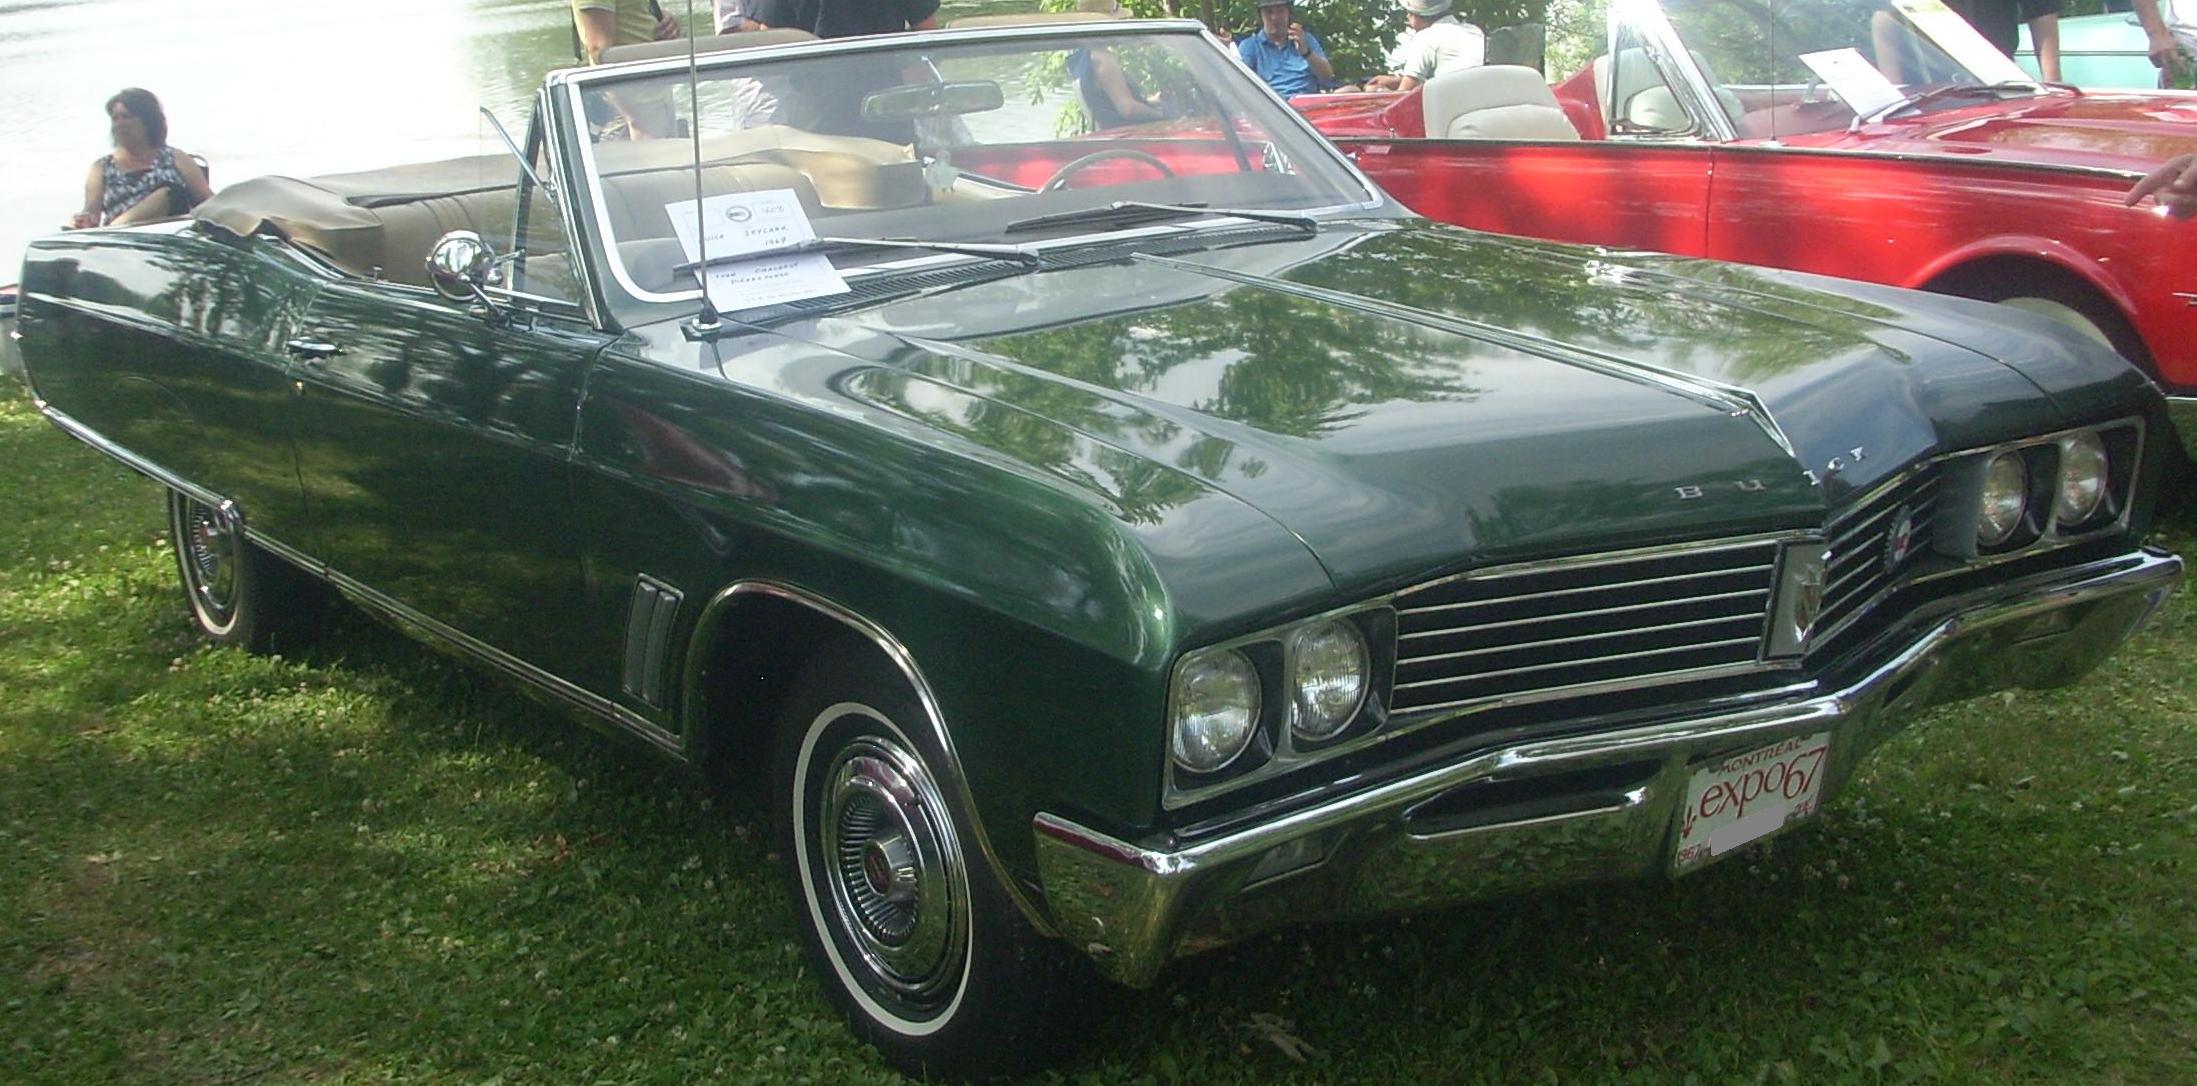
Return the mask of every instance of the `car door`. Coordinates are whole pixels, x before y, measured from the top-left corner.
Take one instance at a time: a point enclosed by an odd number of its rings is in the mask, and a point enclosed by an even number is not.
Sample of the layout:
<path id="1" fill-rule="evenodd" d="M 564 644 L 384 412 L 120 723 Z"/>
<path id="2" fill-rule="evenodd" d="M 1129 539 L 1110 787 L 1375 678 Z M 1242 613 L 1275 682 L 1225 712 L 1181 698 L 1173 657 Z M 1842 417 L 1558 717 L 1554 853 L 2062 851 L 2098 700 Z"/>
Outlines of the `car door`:
<path id="1" fill-rule="evenodd" d="M 1619 18 L 1614 27 L 1612 43 L 1560 89 L 1567 96 L 1607 101 L 1613 86 L 1621 90 L 1613 108 L 1604 108 L 1606 136 L 1575 141 L 1529 141 L 1437 138 L 1339 142 L 1367 174 L 1409 208 L 1431 218 L 1476 229 L 1563 241 L 1699 255 L 1714 160 L 1713 133 L 1685 110 L 1664 69 L 1663 44 L 1632 23 Z"/>
<path id="2" fill-rule="evenodd" d="M 569 467 L 587 371 L 609 336 L 595 329 L 559 277 L 540 273 L 564 255 L 545 235 L 562 235 L 554 208 L 542 201 L 530 220 L 526 288 L 539 296 L 492 289 L 489 303 L 455 304 L 422 285 L 354 277 L 326 284 L 314 300 L 303 323 L 317 355 L 301 367 L 302 402 L 297 431 L 299 475 L 312 510 L 316 548 L 339 581 L 405 616 L 430 621 L 485 646 L 558 674 L 571 663 L 560 634 L 578 622 L 582 603 L 581 549 L 572 529 Z M 438 206 L 436 217 L 455 222 L 451 206 Z M 520 186 L 519 207 L 526 208 L 533 189 Z"/>

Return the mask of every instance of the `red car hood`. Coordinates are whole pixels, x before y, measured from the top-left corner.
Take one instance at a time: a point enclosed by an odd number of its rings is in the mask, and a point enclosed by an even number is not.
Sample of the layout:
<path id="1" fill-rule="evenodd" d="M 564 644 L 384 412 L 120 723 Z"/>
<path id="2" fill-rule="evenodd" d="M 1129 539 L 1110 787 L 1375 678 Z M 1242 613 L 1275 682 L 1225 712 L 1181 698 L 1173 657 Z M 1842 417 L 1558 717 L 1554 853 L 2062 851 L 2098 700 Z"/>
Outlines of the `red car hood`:
<path id="1" fill-rule="evenodd" d="M 2059 93 L 2034 99 L 1944 111 L 1864 127 L 1858 132 L 1834 131 L 1787 141 L 1792 145 L 1884 152 L 1964 155 L 2031 164 L 2119 168 L 2144 172 L 2168 158 L 2197 151 L 2197 93 L 2111 93 L 2089 92 L 2081 94 Z"/>

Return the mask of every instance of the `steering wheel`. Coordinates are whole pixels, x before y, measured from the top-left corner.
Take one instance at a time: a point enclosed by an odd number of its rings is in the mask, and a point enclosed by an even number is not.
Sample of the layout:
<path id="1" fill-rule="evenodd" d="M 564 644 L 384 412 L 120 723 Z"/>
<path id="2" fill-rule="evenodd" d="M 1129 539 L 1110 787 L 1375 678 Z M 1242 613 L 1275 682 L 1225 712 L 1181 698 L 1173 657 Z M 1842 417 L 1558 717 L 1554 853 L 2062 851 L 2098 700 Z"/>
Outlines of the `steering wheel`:
<path id="1" fill-rule="evenodd" d="M 1152 167 L 1168 178 L 1172 178 L 1177 175 L 1163 160 L 1146 152 L 1130 148 L 1110 148 L 1091 153 L 1067 162 L 1058 168 L 1039 188 L 1039 192 L 1054 192 L 1065 188 L 1067 180 L 1076 173 L 1100 162 L 1117 159 L 1132 159 Z"/>

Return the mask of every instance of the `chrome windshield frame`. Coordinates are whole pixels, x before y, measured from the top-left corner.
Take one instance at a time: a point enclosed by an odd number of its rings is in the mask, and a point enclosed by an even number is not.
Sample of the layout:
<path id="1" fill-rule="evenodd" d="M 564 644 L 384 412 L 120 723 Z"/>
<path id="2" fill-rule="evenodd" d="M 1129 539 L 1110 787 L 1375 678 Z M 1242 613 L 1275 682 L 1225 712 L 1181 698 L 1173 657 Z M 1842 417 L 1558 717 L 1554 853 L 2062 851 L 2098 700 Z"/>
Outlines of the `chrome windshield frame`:
<path id="1" fill-rule="evenodd" d="M 1652 134 L 1612 136 L 1616 139 L 1649 142 L 1733 142 L 1741 138 L 1735 123 L 1719 104 L 1716 88 L 1664 8 L 1663 0 L 1612 0 L 1607 17 L 1605 53 L 1614 67 L 1620 33 L 1628 25 L 1633 27 L 1682 108 L 1695 123 L 1695 132 L 1671 135 Z M 1931 30 L 1910 22 L 1905 24 L 1915 35 L 1964 71 L 1980 87 L 1992 85 L 1989 74 L 1971 67 Z M 1606 131 L 1615 132 L 1615 104 L 1598 80 L 1595 87 Z M 1990 47 L 1966 22 L 1941 28 L 1949 33 L 1975 35 L 1974 45 Z M 1775 15 L 1781 0 L 1769 0 L 1769 10 Z M 2031 79 L 2041 93 L 2048 85 Z"/>
<path id="2" fill-rule="evenodd" d="M 579 207 L 588 208 L 587 261 L 606 272 L 590 277 L 602 288 L 613 282 L 629 301 L 645 305 L 692 303 L 702 298 L 700 287 L 673 292 L 650 291 L 635 283 L 615 253 L 615 239 L 590 140 L 572 130 L 586 115 L 582 95 L 592 84 L 652 74 L 685 74 L 689 61 L 682 55 L 601 67 L 562 69 L 546 76 L 544 94 L 560 99 L 555 136 L 574 165 L 565 185 L 571 222 L 580 218 Z M 981 42 L 1043 41 L 1087 37 L 1099 26 L 1110 36 L 1134 34 L 1196 35 L 1234 66 L 1235 61 L 1192 19 L 981 27 L 786 43 L 743 49 L 735 53 L 702 54 L 696 61 L 701 69 L 720 72 L 792 57 L 806 58 L 864 52 L 901 52 L 926 46 Z M 1332 164 L 1364 194 L 1364 199 L 1307 210 L 1304 214 L 1318 218 L 1377 211 L 1391 204 L 1386 194 L 1322 137 L 1310 122 L 1249 73 L 1244 73 L 1308 142 L 1325 150 Z M 1142 236 L 1163 236 L 1201 229 L 1199 225 L 1174 223 L 1133 230 L 1092 231 L 1025 245 L 1035 251 L 1079 246 L 1100 235 L 1112 240 Z M 850 278 L 900 274 L 943 265 L 964 264 L 984 258 L 947 254 L 927 255 L 870 264 L 844 272 Z M 1216 222 L 1241 223 L 1219 211 Z"/>
<path id="3" fill-rule="evenodd" d="M 1737 128 L 1718 103 L 1714 89 L 1693 58 L 1693 54 L 1664 11 L 1659 0 L 1617 0 L 1609 6 L 1605 47 L 1611 84 L 1615 84 L 1619 37 L 1627 25 L 1634 27 L 1651 61 L 1695 124 L 1695 132 L 1682 134 L 1643 134 L 1612 137 L 1635 142 L 1731 142 L 1738 138 Z M 1595 92 L 1600 102 L 1606 132 L 1616 132 L 1615 97 L 1595 79 Z"/>

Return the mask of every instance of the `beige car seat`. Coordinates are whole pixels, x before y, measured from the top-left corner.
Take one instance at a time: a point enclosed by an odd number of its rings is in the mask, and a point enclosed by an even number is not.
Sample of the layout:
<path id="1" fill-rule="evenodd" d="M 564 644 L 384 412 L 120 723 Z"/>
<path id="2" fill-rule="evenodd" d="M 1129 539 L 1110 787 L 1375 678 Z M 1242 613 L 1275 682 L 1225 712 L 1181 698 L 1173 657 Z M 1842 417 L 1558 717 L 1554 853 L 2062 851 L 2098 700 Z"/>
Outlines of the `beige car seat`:
<path id="1" fill-rule="evenodd" d="M 1521 140 L 1576 140 L 1580 137 L 1540 73 L 1531 68 L 1511 65 L 1485 65 L 1439 74 L 1425 84 L 1422 102 L 1428 138 L 1467 138 Z"/>

